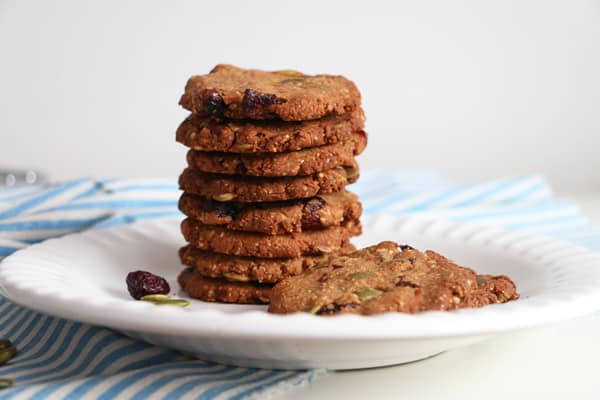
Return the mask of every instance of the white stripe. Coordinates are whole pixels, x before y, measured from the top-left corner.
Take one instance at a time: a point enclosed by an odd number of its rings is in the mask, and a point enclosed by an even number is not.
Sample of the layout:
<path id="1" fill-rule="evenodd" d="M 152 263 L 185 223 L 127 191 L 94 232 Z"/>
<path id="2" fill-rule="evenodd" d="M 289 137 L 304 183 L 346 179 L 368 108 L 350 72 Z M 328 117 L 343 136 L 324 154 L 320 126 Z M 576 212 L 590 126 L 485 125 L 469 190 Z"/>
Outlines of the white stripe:
<path id="1" fill-rule="evenodd" d="M 120 192 L 113 194 L 99 193 L 69 202 L 68 205 L 79 205 L 97 203 L 103 203 L 123 201 L 136 201 L 145 202 L 159 200 L 177 200 L 181 195 L 181 191 L 149 190 L 143 191 Z"/>
<path id="2" fill-rule="evenodd" d="M 526 195 L 518 199 L 518 201 L 533 200 L 550 199 L 552 196 L 552 192 L 550 186 L 544 178 L 539 176 L 534 176 L 524 182 L 516 184 L 494 195 L 492 195 L 488 198 L 490 202 L 500 202 L 513 197 L 524 191 L 528 188 L 540 184 L 545 185 L 537 191 Z"/>
<path id="3" fill-rule="evenodd" d="M 49 349 L 42 357 L 28 361 L 24 363 L 20 363 L 16 366 L 20 367 L 33 364 L 44 363 L 40 367 L 28 369 L 27 370 L 10 376 L 25 376 L 34 373 L 42 372 L 56 367 L 70 356 L 78 341 L 85 333 L 91 329 L 91 327 L 83 327 L 78 330 L 69 341 L 69 343 L 64 352 L 60 357 L 51 364 L 47 364 L 46 361 L 50 359 L 56 352 Z M 33 349 L 28 351 L 28 354 L 36 354 Z M 57 339 L 56 343 L 61 344 L 62 342 Z M 69 370 L 67 369 L 60 371 L 63 373 Z M 31 335 L 35 334 L 35 330 L 32 330 Z M 66 330 L 68 332 L 69 325 Z"/>
<path id="4" fill-rule="evenodd" d="M 19 196 L 23 196 L 43 190 L 44 188 L 38 185 L 34 185 L 30 186 L 26 186 L 6 188 L 0 188 L 0 203 L 7 198 L 15 198 Z"/>
<path id="5" fill-rule="evenodd" d="M 22 248 L 28 246 L 28 244 L 22 242 L 0 237 L 0 246 L 9 247 Z"/>
<path id="6" fill-rule="evenodd" d="M 101 394 L 105 392 L 110 388 L 119 382 L 140 371 L 141 370 L 137 370 L 126 373 L 115 375 L 95 387 L 82 398 L 85 399 L 96 399 Z M 159 370 L 149 375 L 155 379 L 157 379 L 162 376 L 169 376 L 172 372 L 177 371 L 181 373 L 192 372 L 188 367 L 187 369 L 171 369 L 167 372 Z M 224 368 L 223 364 L 199 370 L 193 376 L 194 380 L 204 373 L 218 370 Z M 173 385 L 173 381 L 160 388 L 160 389 L 149 398 L 157 398 L 159 393 L 165 392 L 165 394 L 179 385 Z M 134 393 L 136 393 L 144 388 L 147 384 L 142 386 L 138 384 L 138 380 L 129 388 L 134 388 Z M 115 399 L 128 398 L 118 395 Z M 164 397 L 163 393 L 160 397 Z"/>
<path id="7" fill-rule="evenodd" d="M 16 223 L 21 222 L 28 222 L 32 221 L 39 222 L 47 221 L 52 222 L 66 220 L 75 220 L 94 219 L 114 214 L 111 210 L 103 210 L 94 209 L 90 210 L 72 210 L 50 211 L 45 211 L 38 213 L 21 215 L 10 218 L 0 219 L 0 224 Z"/>
<path id="8" fill-rule="evenodd" d="M 217 370 L 224 367 L 223 365 L 217 365 L 219 364 L 203 369 L 184 368 L 184 367 L 177 369 L 157 370 L 156 372 L 137 380 L 131 385 L 117 396 L 116 399 L 129 399 L 139 392 L 145 389 L 149 385 L 162 378 L 167 377 L 167 378 L 179 375 L 183 373 L 189 373 L 194 375 L 197 377 L 206 371 L 208 372 Z M 105 385 L 106 389 L 113 385 Z M 138 369 L 136 372 L 143 371 Z"/>
<path id="9" fill-rule="evenodd" d="M 261 388 L 260 391 L 264 393 L 265 389 L 273 382 L 283 378 L 289 379 L 294 377 L 298 373 L 295 371 L 281 371 L 285 373 L 275 375 L 271 379 L 264 381 L 256 382 L 245 386 L 240 388 L 236 388 L 235 394 L 240 393 L 246 390 L 253 389 L 257 389 Z M 256 394 L 251 392 L 244 397 L 249 396 L 254 397 Z M 236 395 L 232 393 L 231 395 Z"/>
<path id="10" fill-rule="evenodd" d="M 131 186 L 139 186 L 152 185 L 150 186 L 159 185 L 173 185 L 175 188 L 177 185 L 177 177 L 175 177 L 171 180 L 167 179 L 119 179 L 116 181 L 103 183 L 102 187 L 106 190 L 119 190 Z"/>
<path id="11" fill-rule="evenodd" d="M 203 377 L 204 373 L 201 372 L 196 375 L 175 379 L 168 383 L 152 394 L 149 398 L 149 400 L 154 399 L 160 399 L 165 398 L 166 395 L 173 390 L 191 381 L 193 381 Z M 218 378 L 225 378 L 231 375 L 237 374 L 244 369 L 235 368 L 228 372 L 218 375 L 207 376 L 208 382 L 210 382 L 211 377 Z M 195 394 L 198 395 L 204 390 L 205 385 L 203 383 L 200 387 L 196 386 Z M 219 365 L 219 367 L 223 368 L 223 365 Z"/>
<path id="12" fill-rule="evenodd" d="M 87 192 L 96 185 L 92 180 L 88 180 L 82 182 L 79 184 L 41 203 L 36 206 L 30 208 L 25 212 L 29 213 L 33 213 L 41 210 L 50 208 L 59 205 L 63 204 L 82 194 Z M 21 204 L 24 202 L 20 202 L 17 204 Z"/>
<path id="13" fill-rule="evenodd" d="M 97 354 L 94 357 L 90 362 L 77 371 L 74 372 L 70 379 L 85 377 L 98 365 L 111 353 L 120 349 L 128 345 L 130 340 L 122 338 L 124 339 L 117 339 L 106 346 Z M 67 372 L 71 372 L 71 368 L 67 371 L 59 371 L 41 376 L 41 377 L 28 380 L 27 383 L 34 383 L 42 381 L 49 381 L 56 377 L 64 374 Z M 52 370 L 47 365 L 45 368 L 41 368 L 40 370 Z M 56 363 L 51 364 L 56 366 Z M 82 352 L 84 354 L 88 354 Z"/>
<path id="14" fill-rule="evenodd" d="M 45 239 L 64 235 L 68 233 L 76 232 L 80 231 L 84 228 L 83 226 L 76 228 L 54 229 L 41 230 L 21 231 L 0 231 L 0 238 L 4 239 L 17 240 L 41 240 Z"/>
<path id="15" fill-rule="evenodd" d="M 17 316 L 15 318 L 14 314 L 9 314 L 11 315 L 10 322 L 3 326 L 3 330 L 7 335 L 10 330 L 12 330 L 17 323 L 22 323 L 24 322 L 20 322 L 22 317 L 26 315 L 29 311 L 23 308 L 20 308 L 16 313 Z M 32 314 L 25 318 L 25 321 L 30 320 L 35 313 L 34 311 Z"/>
<path id="16" fill-rule="evenodd" d="M 69 373 L 74 369 L 79 366 L 78 364 L 84 359 L 93 347 L 97 343 L 104 338 L 112 334 L 109 330 L 100 331 L 100 332 L 93 336 L 91 340 L 85 345 L 81 352 L 74 361 L 71 366 L 60 372 L 62 373 Z M 61 340 L 57 339 L 50 349 L 42 356 L 36 359 L 31 360 L 25 363 L 20 363 L 19 366 L 24 366 L 33 364 L 44 363 L 51 358 L 56 351 L 56 347 L 60 344 Z M 42 372 L 48 369 L 47 363 L 39 367 L 30 369 L 26 371 L 20 372 L 13 376 L 17 378 L 28 375 L 32 373 Z M 40 342 L 40 346 L 48 339 L 45 335 Z M 34 355 L 36 351 L 39 351 L 39 347 L 31 350 L 30 353 Z M 52 322 L 54 324 L 59 321 L 56 320 Z M 51 332 L 52 328 L 47 331 Z"/>
<path id="17" fill-rule="evenodd" d="M 16 332 L 12 334 L 12 338 L 17 338 L 21 336 L 21 335 L 27 327 L 33 320 L 38 314 L 34 312 L 33 314 L 26 318 L 27 319 L 19 324 L 22 325 L 18 328 Z M 8 328 L 7 330 L 4 332 L 8 332 Z M 1 336 L 0 339 L 2 339 Z"/>

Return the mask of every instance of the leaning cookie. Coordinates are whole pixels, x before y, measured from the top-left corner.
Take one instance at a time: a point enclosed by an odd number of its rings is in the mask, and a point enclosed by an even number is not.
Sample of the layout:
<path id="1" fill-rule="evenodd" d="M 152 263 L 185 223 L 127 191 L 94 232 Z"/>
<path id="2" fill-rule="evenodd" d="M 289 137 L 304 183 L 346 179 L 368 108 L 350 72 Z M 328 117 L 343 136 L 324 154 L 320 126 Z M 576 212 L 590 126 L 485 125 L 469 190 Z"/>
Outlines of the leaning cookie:
<path id="1" fill-rule="evenodd" d="M 266 233 L 273 235 L 338 226 L 347 221 L 360 219 L 362 208 L 356 194 L 346 191 L 336 193 L 322 195 L 317 197 L 281 202 L 258 203 L 218 202 L 208 198 L 185 193 L 181 197 L 179 201 L 179 209 L 186 215 L 206 225 L 221 225 L 230 230 L 235 230 Z"/>
<path id="2" fill-rule="evenodd" d="M 297 276 L 287 278 L 278 283 L 272 290 L 269 311 L 275 313 L 286 313 L 306 311 L 319 315 L 329 315 L 345 313 L 370 314 L 393 312 L 413 313 L 430 310 L 450 310 L 467 307 L 477 307 L 514 300 L 519 297 L 513 282 L 506 276 L 477 275 L 473 270 L 459 266 L 446 258 L 431 251 L 421 252 L 408 246 L 399 246 L 391 242 L 383 242 L 346 256 L 332 257 Z"/>
<path id="3" fill-rule="evenodd" d="M 254 281 L 260 283 L 275 283 L 286 277 L 300 274 L 305 270 L 333 255 L 352 253 L 356 248 L 346 241 L 341 248 L 327 254 L 312 256 L 304 256 L 292 258 L 266 258 L 231 256 L 198 249 L 190 245 L 182 247 L 179 251 L 179 256 L 182 264 L 192 267 L 202 276 L 237 282 L 245 282 Z"/>
<path id="4" fill-rule="evenodd" d="M 231 231 L 218 226 L 204 225 L 192 219 L 188 218 L 181 223 L 181 230 L 186 241 L 197 248 L 230 255 L 267 258 L 291 258 L 306 255 L 316 255 L 335 251 L 343 247 L 350 237 L 361 234 L 361 226 L 359 221 L 347 221 L 344 225 L 325 229 L 279 235 L 270 235 L 249 232 Z"/>
<path id="5" fill-rule="evenodd" d="M 293 152 L 281 153 L 242 154 L 218 152 L 209 152 L 190 150 L 187 154 L 187 160 L 190 167 L 199 171 L 232 175 L 241 175 L 271 177 L 300 176 L 310 175 L 340 166 L 345 167 L 351 167 L 355 165 L 354 157 L 360 154 L 366 146 L 366 134 L 362 131 L 358 131 L 349 139 L 339 143 L 311 148 Z"/>
<path id="6" fill-rule="evenodd" d="M 306 176 L 274 178 L 236 176 L 206 173 L 189 168 L 185 169 L 179 179 L 180 188 L 185 192 L 211 198 L 217 201 L 260 202 L 281 201 L 312 197 L 323 194 L 334 193 L 343 190 L 345 186 L 354 182 L 359 178 L 359 168 L 355 165 L 351 167 L 338 167 Z"/>
<path id="7" fill-rule="evenodd" d="M 176 140 L 186 146 L 195 150 L 204 151 L 214 151 L 238 153 L 273 153 L 297 151 L 308 148 L 339 143 L 350 139 L 364 127 L 365 119 L 362 108 L 351 113 L 343 115 L 334 115 L 316 120 L 297 122 L 286 122 L 275 120 L 261 121 L 234 120 L 215 118 L 206 118 L 192 114 L 181 123 L 176 132 Z"/>
<path id="8" fill-rule="evenodd" d="M 185 91 L 180 100 L 180 105 L 196 114 L 222 116 L 235 119 L 280 119 L 286 121 L 300 121 L 316 119 L 332 114 L 343 114 L 354 111 L 360 106 L 361 98 L 360 93 L 353 82 L 341 76 L 323 75 L 306 75 L 296 71 L 267 71 L 244 69 L 230 65 L 217 65 L 209 74 L 191 77 L 186 84 Z"/>
<path id="9" fill-rule="evenodd" d="M 178 282 L 182 288 L 190 297 L 209 302 L 217 302 L 247 304 L 261 304 L 268 303 L 272 286 L 264 284 L 241 282 L 232 282 L 223 280 L 204 277 L 192 268 L 187 268 L 178 275 Z"/>

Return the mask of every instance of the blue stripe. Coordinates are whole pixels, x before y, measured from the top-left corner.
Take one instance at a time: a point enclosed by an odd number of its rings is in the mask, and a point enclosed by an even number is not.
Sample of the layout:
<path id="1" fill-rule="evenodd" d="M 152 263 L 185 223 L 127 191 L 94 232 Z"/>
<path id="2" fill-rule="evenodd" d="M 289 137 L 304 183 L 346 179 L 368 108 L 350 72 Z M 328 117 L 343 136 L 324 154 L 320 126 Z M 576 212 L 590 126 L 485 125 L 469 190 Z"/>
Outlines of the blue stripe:
<path id="1" fill-rule="evenodd" d="M 92 187 L 78 195 L 74 197 L 71 201 L 75 201 L 97 194 L 100 190 L 101 192 L 102 188 L 101 184 L 97 182 Z"/>
<path id="2" fill-rule="evenodd" d="M 143 208 L 167 206 L 176 207 L 177 203 L 177 200 L 159 200 L 137 199 L 124 199 L 122 200 L 108 200 L 83 203 L 67 204 L 47 209 L 46 211 L 57 211 L 78 210 L 101 209 L 111 209 L 115 210 L 125 208 Z"/>
<path id="3" fill-rule="evenodd" d="M 144 400 L 150 397 L 151 394 L 158 390 L 162 387 L 178 379 L 190 377 L 199 375 L 196 370 L 185 372 L 180 372 L 162 376 L 154 380 L 145 387 L 136 393 L 131 397 L 131 400 Z"/>
<path id="4" fill-rule="evenodd" d="M 39 196 L 35 197 L 12 208 L 0 213 L 0 218 L 10 218 L 20 214 L 27 210 L 39 205 L 56 197 L 61 194 L 70 190 L 84 183 L 90 182 L 88 178 L 83 178 L 78 180 L 68 183 L 53 189 L 51 189 Z"/>
<path id="5" fill-rule="evenodd" d="M 472 196 L 464 200 L 459 203 L 453 204 L 453 207 L 463 207 L 475 204 L 480 203 L 491 196 L 499 193 L 516 185 L 520 184 L 524 181 L 530 179 L 529 175 L 515 179 L 502 181 L 490 188 Z M 475 186 L 471 190 L 476 188 Z"/>
<path id="6" fill-rule="evenodd" d="M 188 357 L 184 356 L 180 353 L 171 350 L 165 349 L 159 354 L 129 363 L 118 369 L 113 373 L 119 373 L 126 372 L 132 370 L 143 369 L 155 365 L 163 364 L 169 362 L 173 362 L 184 361 L 189 359 Z M 153 345 L 152 348 L 156 348 Z"/>
<path id="7" fill-rule="evenodd" d="M 215 366 L 203 363 L 189 363 L 177 363 L 153 367 L 136 372 L 115 383 L 104 392 L 104 396 L 111 399 L 111 392 L 113 397 L 137 381 L 151 375 L 159 372 L 182 368 L 192 368 L 200 371 L 203 369 L 214 367 Z M 66 397 L 76 399 L 80 398 L 98 385 L 103 383 L 106 378 L 100 377 L 94 377 L 87 380 L 70 392 Z M 216 372 L 220 372 L 233 368 L 224 366 Z"/>
<path id="8" fill-rule="evenodd" d="M 31 328 L 38 324 L 42 318 L 42 315 L 38 313 L 35 313 L 32 320 L 31 320 L 23 330 L 20 335 L 16 337 L 12 336 L 11 341 L 16 344 L 17 343 L 21 343 L 25 338 L 31 332 Z"/>
<path id="9" fill-rule="evenodd" d="M 50 351 L 55 346 L 58 337 L 62 332 L 66 323 L 66 320 L 57 320 L 57 324 L 50 335 L 48 339 L 38 351 L 33 355 L 28 355 L 19 360 L 19 364 L 16 365 L 11 368 L 6 368 L 6 373 L 9 374 L 22 370 L 24 370 L 42 367 L 48 363 L 46 361 L 42 361 L 34 363 L 29 364 L 25 366 L 22 364 L 26 361 L 40 359 Z M 20 381 L 27 379 L 25 377 L 21 377 L 18 381 Z M 47 333 L 46 331 L 41 334 Z"/>
<path id="10" fill-rule="evenodd" d="M 123 339 L 115 334 L 111 334 L 97 342 L 83 360 L 80 361 L 78 365 L 82 368 L 86 368 L 95 362 L 102 362 L 102 358 L 98 359 L 102 356 L 102 350 L 114 342 Z M 44 377 L 49 374 L 48 370 L 31 374 L 21 378 L 21 379 L 34 380 L 41 382 L 43 382 L 45 378 Z M 68 372 L 52 378 L 54 380 L 60 380 L 69 378 L 78 375 L 72 372 Z M 50 364 L 60 357 L 61 353 L 62 352 L 56 351 L 49 360 L 44 363 Z M 67 342 L 62 342 L 60 345 L 61 351 L 66 343 Z"/>
<path id="11" fill-rule="evenodd" d="M 44 321 L 36 332 L 32 339 L 26 343 L 22 343 L 15 341 L 15 343 L 21 350 L 21 354 L 26 355 L 28 357 L 23 357 L 19 359 L 19 366 L 23 362 L 32 357 L 28 354 L 31 349 L 38 344 L 41 338 L 47 331 L 53 320 L 51 317 L 45 316 Z"/>
<path id="12" fill-rule="evenodd" d="M 108 368 L 121 359 L 134 354 L 149 350 L 156 347 L 152 345 L 144 342 L 132 342 L 124 347 L 120 347 L 112 351 L 106 356 L 90 371 L 90 375 L 98 375 L 104 373 L 106 370 Z"/>
<path id="13" fill-rule="evenodd" d="M 95 226 L 98 228 L 108 228 L 122 225 L 138 221 L 167 217 L 181 217 L 182 213 L 177 210 L 170 210 L 168 211 L 159 211 L 144 213 L 135 213 L 116 216 L 101 222 Z"/>
<path id="14" fill-rule="evenodd" d="M 1 257 L 5 257 L 13 253 L 19 249 L 20 248 L 4 246 L 0 246 L 0 255 Z"/>
<path id="15" fill-rule="evenodd" d="M 532 194 L 542 191 L 550 190 L 548 184 L 545 182 L 541 182 L 528 188 L 518 193 L 513 196 L 505 198 L 501 203 L 505 204 L 519 201 L 525 198 L 531 197 Z M 547 198 L 538 201 L 549 201 L 549 199 Z"/>
<path id="16" fill-rule="evenodd" d="M 177 191 L 179 191 L 179 186 L 176 184 L 171 184 L 165 183 L 163 184 L 134 184 L 113 189 L 107 189 L 111 193 L 115 193 L 135 191 L 154 190 Z"/>
<path id="17" fill-rule="evenodd" d="M 27 221 L 4 223 L 0 223 L 0 231 L 17 232 L 40 230 L 51 230 L 74 229 L 82 229 L 97 223 L 108 218 L 111 214 L 107 214 L 91 218 L 60 220 L 49 220 Z"/>
<path id="18" fill-rule="evenodd" d="M 16 332 L 26 320 L 33 317 L 36 314 L 32 311 L 27 309 L 22 309 L 17 321 L 8 323 L 12 325 L 12 326 L 9 331 L 2 333 L 4 334 L 9 338 L 13 337 Z"/>

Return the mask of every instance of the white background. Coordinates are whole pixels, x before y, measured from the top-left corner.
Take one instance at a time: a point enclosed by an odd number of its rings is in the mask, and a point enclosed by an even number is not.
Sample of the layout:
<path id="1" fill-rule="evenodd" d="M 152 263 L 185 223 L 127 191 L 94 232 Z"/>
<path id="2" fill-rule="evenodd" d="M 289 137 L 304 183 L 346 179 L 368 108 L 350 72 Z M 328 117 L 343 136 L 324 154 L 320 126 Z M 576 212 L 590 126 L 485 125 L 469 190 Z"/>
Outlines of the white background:
<path id="1" fill-rule="evenodd" d="M 371 144 L 361 159 L 361 166 L 376 168 L 433 169 L 456 181 L 488 179 L 506 174 L 544 173 L 560 192 L 600 190 L 600 1 L 404 1 L 400 2 L 312 1 L 32 1 L 0 0 L 0 166 L 40 167 L 57 180 L 79 176 L 177 177 L 184 164 L 184 148 L 174 142 L 174 130 L 186 114 L 177 104 L 187 78 L 193 74 L 207 73 L 219 61 L 264 69 L 298 69 L 306 72 L 343 74 L 354 80 L 362 90 Z"/>

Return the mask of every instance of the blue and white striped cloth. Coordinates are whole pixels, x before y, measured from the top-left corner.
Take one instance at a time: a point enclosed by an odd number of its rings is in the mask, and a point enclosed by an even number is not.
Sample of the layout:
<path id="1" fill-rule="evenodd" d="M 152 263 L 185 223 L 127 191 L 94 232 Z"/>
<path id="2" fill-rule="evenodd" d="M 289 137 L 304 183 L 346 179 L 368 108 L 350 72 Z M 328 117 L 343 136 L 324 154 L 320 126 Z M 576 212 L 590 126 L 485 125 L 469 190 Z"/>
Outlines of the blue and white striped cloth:
<path id="1" fill-rule="evenodd" d="M 313 371 L 277 371 L 231 367 L 188 358 L 176 352 L 134 340 L 107 329 L 68 321 L 41 314 L 15 305 L 0 296 L 0 338 L 10 338 L 20 351 L 10 363 L 0 368 L 0 377 L 14 378 L 15 386 L 0 391 L 0 399 L 92 398 L 107 399 L 119 398 L 144 399 L 162 398 L 229 399 L 269 398 L 287 389 L 306 384 L 318 374 Z M 600 230 L 592 226 L 573 203 L 554 200 L 548 183 L 541 176 L 527 176 L 462 187 L 452 186 L 435 175 L 417 172 L 381 173 L 373 171 L 363 173 L 360 180 L 352 188 L 361 198 L 366 213 L 434 215 L 458 221 L 473 221 L 494 224 L 517 230 L 530 230 L 565 239 L 600 251 Z M 90 228 L 101 229 L 141 220 L 180 215 L 175 206 L 180 193 L 173 182 L 113 179 L 99 181 L 81 179 L 61 184 L 0 190 L 0 259 L 19 249 L 42 240 Z"/>

